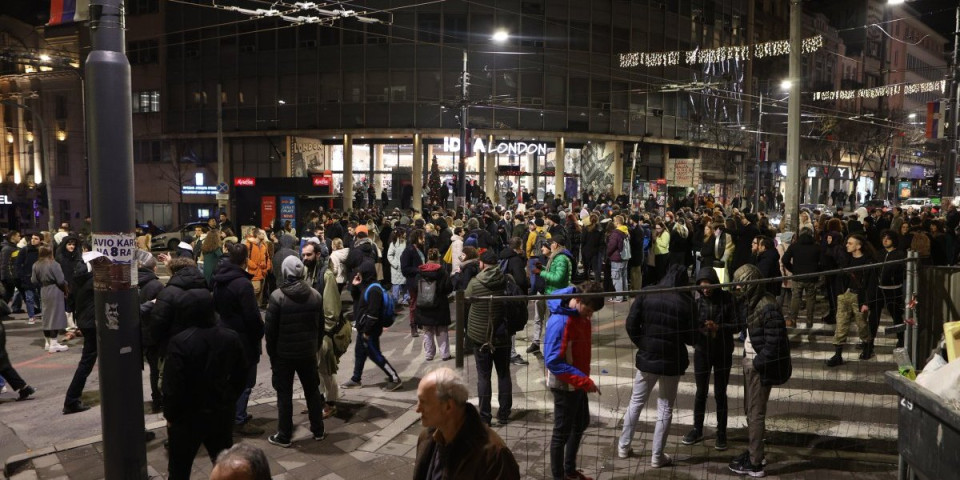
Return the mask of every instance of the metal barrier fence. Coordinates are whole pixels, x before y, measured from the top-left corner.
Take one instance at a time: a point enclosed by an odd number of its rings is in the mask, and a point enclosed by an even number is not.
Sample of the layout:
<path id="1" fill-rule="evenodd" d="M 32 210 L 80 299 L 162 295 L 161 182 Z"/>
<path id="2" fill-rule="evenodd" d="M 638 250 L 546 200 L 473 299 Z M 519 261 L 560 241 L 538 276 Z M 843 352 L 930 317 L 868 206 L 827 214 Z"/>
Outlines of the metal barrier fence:
<path id="1" fill-rule="evenodd" d="M 883 372 L 897 369 L 892 354 L 897 339 L 878 331 L 874 359 L 854 361 L 857 351 L 849 346 L 844 355 L 848 363 L 831 369 L 823 363 L 833 352 L 834 327 L 818 320 L 828 303 L 815 294 L 815 314 L 810 328 L 789 329 L 794 372 L 789 382 L 772 389 L 767 417 L 766 442 L 771 474 L 787 477 L 824 474 L 826 479 L 841 472 L 862 470 L 873 473 L 867 479 L 888 472 L 896 476 L 897 395 L 884 384 Z M 464 354 L 465 324 L 470 303 L 598 297 L 629 296 L 630 302 L 606 304 L 593 321 L 591 375 L 603 394 L 590 397 L 591 422 L 580 448 L 578 466 L 589 476 L 604 478 L 647 478 L 654 473 L 650 466 L 649 454 L 657 413 L 653 397 L 662 389 L 658 386 L 651 394 L 642 413 L 632 443 L 635 455 L 625 459 L 618 458 L 616 445 L 621 434 L 621 422 L 630 400 L 637 374 L 635 363 L 636 348 L 625 333 L 624 324 L 632 302 L 639 296 L 698 290 L 704 287 L 692 285 L 667 289 L 653 288 L 632 291 L 589 294 L 465 297 L 461 291 L 456 294 L 456 362 L 468 383 L 477 380 L 475 361 Z M 657 473 L 656 478 L 701 478 L 728 477 L 726 463 L 746 447 L 746 420 L 743 406 L 742 343 L 736 344 L 728 387 L 728 435 L 731 452 L 714 451 L 712 433 L 716 426 L 713 385 L 708 396 L 704 434 L 707 439 L 689 447 L 678 440 L 693 427 L 697 386 L 692 347 L 688 347 L 689 367 L 679 381 L 666 452 L 673 456 L 677 466 Z M 498 430 L 521 464 L 521 470 L 528 478 L 549 478 L 549 445 L 552 428 L 553 397 L 545 382 L 545 369 L 541 358 L 530 358 L 529 366 L 510 369 L 513 405 L 510 423 Z M 732 289 L 740 285 L 815 279 L 856 271 L 873 270 L 900 264 L 906 265 L 904 292 L 904 319 L 906 326 L 906 346 L 916 361 L 917 329 L 915 299 L 921 286 L 916 254 L 911 253 L 908 259 L 793 276 L 721 284 L 717 288 Z M 535 323 L 535 308 L 526 331 L 517 333 L 517 351 L 522 353 Z M 499 406 L 497 381 L 494 377 L 492 399 L 494 419 Z M 891 318 L 883 316 L 881 326 L 891 326 Z"/>

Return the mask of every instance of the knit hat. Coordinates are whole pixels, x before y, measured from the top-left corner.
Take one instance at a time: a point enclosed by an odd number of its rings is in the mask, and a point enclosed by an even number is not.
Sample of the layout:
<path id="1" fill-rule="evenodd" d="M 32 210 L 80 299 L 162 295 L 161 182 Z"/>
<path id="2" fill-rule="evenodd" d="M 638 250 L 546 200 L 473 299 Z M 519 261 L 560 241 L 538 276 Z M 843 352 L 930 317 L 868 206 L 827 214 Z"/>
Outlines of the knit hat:
<path id="1" fill-rule="evenodd" d="M 496 253 L 489 249 L 487 249 L 480 255 L 479 260 L 486 265 L 495 265 L 498 263 L 498 259 Z"/>
<path id="2" fill-rule="evenodd" d="M 536 218 L 534 221 L 535 225 L 538 227 L 542 227 L 544 226 L 544 222 L 542 218 Z"/>
<path id="3" fill-rule="evenodd" d="M 360 225 L 355 228 L 355 234 L 360 235 L 358 234 L 364 233 L 362 234 L 367 235 L 369 234 L 369 230 L 367 226 L 365 225 Z"/>
<path id="4" fill-rule="evenodd" d="M 301 260 L 295 256 L 289 256 L 282 262 L 281 272 L 284 279 L 288 281 L 302 279 L 304 275 L 304 266 Z"/>
<path id="5" fill-rule="evenodd" d="M 565 246 L 565 239 L 563 235 L 561 234 L 557 234 L 550 237 L 550 241 L 556 243 L 561 246 Z"/>

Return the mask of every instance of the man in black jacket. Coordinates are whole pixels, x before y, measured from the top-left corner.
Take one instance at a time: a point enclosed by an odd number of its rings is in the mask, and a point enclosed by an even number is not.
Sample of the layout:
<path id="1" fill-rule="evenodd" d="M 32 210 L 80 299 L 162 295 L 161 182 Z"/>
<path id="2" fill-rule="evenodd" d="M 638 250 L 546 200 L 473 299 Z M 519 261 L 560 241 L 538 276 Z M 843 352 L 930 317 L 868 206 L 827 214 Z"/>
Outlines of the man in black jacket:
<path id="1" fill-rule="evenodd" d="M 522 292 L 529 292 L 529 279 L 525 272 L 525 260 L 523 256 L 524 249 L 523 245 L 524 241 L 518 237 L 512 237 L 507 248 L 500 252 L 499 259 L 500 270 L 506 275 L 510 275 Z M 515 365 L 527 365 L 530 363 L 517 353 L 515 346 L 516 335 L 514 334 L 511 339 L 510 362 Z"/>
<path id="2" fill-rule="evenodd" d="M 34 324 L 37 320 L 36 316 L 39 297 L 38 287 L 31 282 L 32 269 L 39 256 L 39 247 L 41 242 L 41 238 L 39 234 L 34 233 L 30 237 L 29 243 L 18 251 L 17 255 L 14 261 L 18 284 L 17 286 L 21 291 L 26 304 L 27 312 L 29 317 L 28 324 Z"/>
<path id="3" fill-rule="evenodd" d="M 375 285 L 376 281 L 375 265 L 370 260 L 362 262 L 358 272 L 351 282 L 351 293 L 353 300 L 353 320 L 358 333 L 355 345 L 355 361 L 353 374 L 349 381 L 340 386 L 345 389 L 353 389 L 362 387 L 362 374 L 367 358 L 373 361 L 382 371 L 388 375 L 389 380 L 383 388 L 384 391 L 394 391 L 402 388 L 402 382 L 396 370 L 383 355 L 380 346 L 380 337 L 383 331 L 381 320 L 384 313 L 383 290 Z M 416 302 L 411 298 L 411 306 Z"/>
<path id="4" fill-rule="evenodd" d="M 772 387 L 786 382 L 792 374 L 789 340 L 784 320 L 777 308 L 776 299 L 759 284 L 737 286 L 736 295 L 742 321 L 746 326 L 747 335 L 744 344 L 744 357 L 742 361 L 744 372 L 744 389 L 749 445 L 748 450 L 734 459 L 728 466 L 731 471 L 756 477 L 764 477 L 764 446 L 763 441 L 767 405 Z M 759 269 L 752 265 L 744 265 L 735 272 L 733 282 L 743 282 L 762 278 Z"/>
<path id="5" fill-rule="evenodd" d="M 735 242 L 735 248 L 731 265 L 730 270 L 735 272 L 739 267 L 750 262 L 752 253 L 752 244 L 755 238 L 760 234 L 755 222 L 756 216 L 751 214 L 746 215 L 734 215 L 735 220 L 739 219 L 739 223 L 738 228 L 725 232 L 730 234 Z"/>
<path id="6" fill-rule="evenodd" d="M 905 252 L 898 248 L 898 236 L 894 231 L 886 230 L 881 233 L 881 240 L 883 249 L 878 257 L 878 261 L 883 263 L 879 275 L 876 299 L 869 308 L 869 321 L 871 336 L 875 338 L 878 329 L 882 309 L 886 307 L 892 318 L 895 325 L 903 324 L 904 303 L 903 296 L 903 283 L 905 272 L 905 264 L 889 265 L 886 263 L 905 259 Z M 902 332 L 897 334 L 897 347 L 902 347 L 904 343 L 904 337 Z"/>
<path id="7" fill-rule="evenodd" d="M 194 459 L 202 442 L 212 462 L 215 462 L 217 455 L 232 445 L 232 429 L 236 400 L 243 387 L 246 376 L 243 358 L 243 348 L 236 332 L 217 325 L 214 314 L 213 298 L 209 293 L 205 296 L 196 296 L 179 310 L 184 321 L 183 330 L 169 339 L 163 373 L 164 416 L 168 423 L 169 455 L 168 467 L 170 480 L 188 480 Z"/>
<path id="8" fill-rule="evenodd" d="M 137 250 L 136 255 L 138 263 L 138 274 L 139 302 L 141 306 L 141 345 L 144 357 L 148 365 L 152 399 L 151 406 L 152 413 L 160 413 L 162 409 L 162 393 L 159 385 L 160 373 L 160 355 L 158 346 L 154 340 L 149 328 L 151 311 L 154 304 L 152 302 L 164 287 L 155 272 L 157 262 L 151 253 L 144 250 Z"/>
<path id="9" fill-rule="evenodd" d="M 780 265 L 780 256 L 775 247 L 773 239 L 767 236 L 759 235 L 754 240 L 752 247 L 756 253 L 755 264 L 760 271 L 763 278 L 775 278 L 781 276 Z M 769 282 L 764 285 L 767 291 L 776 297 L 780 295 L 782 286 L 781 282 Z"/>
<path id="10" fill-rule="evenodd" d="M 202 272 L 198 270 L 195 263 L 191 258 L 178 257 L 170 260 L 167 266 L 171 272 L 171 276 L 166 285 L 157 295 L 150 317 L 150 332 L 160 351 L 161 359 L 165 356 L 166 346 L 170 338 L 192 325 L 193 321 L 189 316 L 189 312 L 195 303 L 212 301 L 212 296 Z"/>
<path id="11" fill-rule="evenodd" d="M 227 261 L 219 264 L 213 278 L 213 293 L 215 308 L 220 317 L 221 325 L 236 332 L 240 337 L 244 352 L 244 359 L 247 374 L 244 389 L 237 400 L 234 427 L 236 433 L 249 436 L 262 435 L 264 430 L 249 423 L 250 417 L 247 413 L 247 405 L 252 388 L 256 382 L 257 367 L 261 354 L 261 344 L 264 334 L 264 328 L 251 281 L 252 276 L 244 270 L 248 255 L 247 246 L 241 242 L 230 247 Z"/>
<path id="12" fill-rule="evenodd" d="M 314 440 L 322 440 L 325 436 L 322 414 L 325 399 L 319 390 L 320 381 L 316 362 L 323 331 L 321 315 L 323 300 L 320 293 L 308 286 L 303 280 L 305 270 L 302 262 L 296 257 L 289 257 L 283 262 L 281 286 L 270 295 L 264 326 L 267 352 L 270 358 L 273 374 L 272 383 L 277 393 L 278 421 L 278 432 L 268 438 L 269 443 L 285 448 L 290 447 L 293 430 L 292 417 L 293 404 L 292 399 L 294 373 L 299 378 L 306 398 L 310 427 Z"/>
<path id="13" fill-rule="evenodd" d="M 67 298 L 67 303 L 74 315 L 76 323 L 82 334 L 84 342 L 80 359 L 72 380 L 66 392 L 64 404 L 62 411 L 64 415 L 82 412 L 91 408 L 81 402 L 81 395 L 87 379 L 97 360 L 97 344 L 96 321 L 94 309 L 93 274 L 89 262 L 104 255 L 97 252 L 85 252 L 81 263 L 74 268 L 74 274 L 70 284 L 70 294 Z"/>
<path id="14" fill-rule="evenodd" d="M 4 288 L 3 300 L 8 302 L 13 298 L 16 286 L 16 281 L 17 275 L 14 266 L 14 262 L 15 258 L 11 256 L 18 250 L 16 245 L 20 240 L 20 233 L 16 231 L 12 231 L 7 234 L 0 249 L 0 280 Z M 21 298 L 18 296 L 11 308 L 15 311 L 20 309 Z"/>
<path id="15" fill-rule="evenodd" d="M 783 267 L 794 275 L 811 274 L 820 271 L 822 247 L 814 240 L 812 232 L 808 229 L 802 229 L 796 242 L 790 245 L 786 250 L 782 258 Z M 817 278 L 808 278 L 810 279 L 792 281 L 792 295 L 789 313 L 786 320 L 787 326 L 792 326 L 796 323 L 800 307 L 801 295 L 806 301 L 806 308 L 807 328 L 811 328 L 814 318 L 814 312 L 816 304 Z"/>

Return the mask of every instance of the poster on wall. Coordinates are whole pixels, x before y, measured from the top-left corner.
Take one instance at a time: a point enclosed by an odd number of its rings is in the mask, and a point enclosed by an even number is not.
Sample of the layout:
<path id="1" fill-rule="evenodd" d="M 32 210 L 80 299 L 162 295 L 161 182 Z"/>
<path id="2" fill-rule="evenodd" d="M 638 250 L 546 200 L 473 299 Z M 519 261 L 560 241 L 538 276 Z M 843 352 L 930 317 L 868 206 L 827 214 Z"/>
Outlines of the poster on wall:
<path id="1" fill-rule="evenodd" d="M 612 189 L 614 177 L 612 169 L 614 158 L 614 142 L 590 142 L 580 150 L 580 163 L 582 167 L 581 176 L 583 184 L 582 188 L 586 191 L 592 191 L 595 196 L 604 193 L 612 193 Z"/>
<path id="2" fill-rule="evenodd" d="M 295 197 L 289 196 L 281 196 L 279 199 L 279 217 L 281 226 L 285 226 L 286 221 L 290 221 L 292 228 L 296 229 L 296 202 Z"/>
<path id="3" fill-rule="evenodd" d="M 329 169 L 328 162 L 325 155 L 325 150 L 321 140 L 312 138 L 288 136 L 288 156 L 290 163 L 290 176 L 295 177 L 305 177 L 311 174 L 321 173 Z"/>
<path id="4" fill-rule="evenodd" d="M 266 228 L 271 227 L 276 217 L 276 197 L 272 196 L 261 197 L 261 228 Z"/>

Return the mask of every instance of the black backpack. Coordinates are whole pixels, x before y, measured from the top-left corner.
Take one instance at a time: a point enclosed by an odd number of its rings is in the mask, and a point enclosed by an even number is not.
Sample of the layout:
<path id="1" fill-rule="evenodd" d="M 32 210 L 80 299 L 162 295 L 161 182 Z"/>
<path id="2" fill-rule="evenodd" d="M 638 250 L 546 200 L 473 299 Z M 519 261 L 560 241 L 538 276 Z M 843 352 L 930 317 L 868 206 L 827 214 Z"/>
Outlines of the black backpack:
<path id="1" fill-rule="evenodd" d="M 417 291 L 416 308 L 435 308 L 439 306 L 438 296 L 438 281 L 426 279 L 420 274 L 417 278 Z"/>
<path id="2" fill-rule="evenodd" d="M 526 300 L 504 300 L 503 314 L 504 320 L 498 328 L 506 328 L 507 332 L 511 335 L 523 330 L 528 322 L 529 316 Z M 522 296 L 526 294 L 517 284 L 512 275 L 505 274 L 506 283 L 503 296 L 507 297 Z"/>

